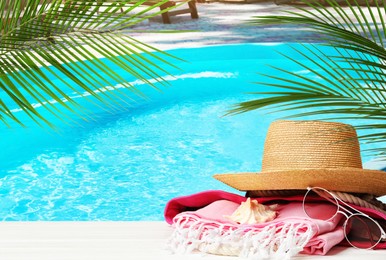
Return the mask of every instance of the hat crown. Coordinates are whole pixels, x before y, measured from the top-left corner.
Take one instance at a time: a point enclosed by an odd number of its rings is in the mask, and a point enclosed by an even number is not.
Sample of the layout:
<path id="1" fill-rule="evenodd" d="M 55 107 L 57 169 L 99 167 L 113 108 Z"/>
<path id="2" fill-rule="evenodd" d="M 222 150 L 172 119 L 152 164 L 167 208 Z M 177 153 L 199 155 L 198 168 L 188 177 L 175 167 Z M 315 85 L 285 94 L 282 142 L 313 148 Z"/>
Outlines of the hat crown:
<path id="1" fill-rule="evenodd" d="M 264 147 L 264 151 L 262 165 L 262 172 L 273 171 L 287 171 L 293 169 L 348 168 L 362 168 L 362 163 L 360 153 L 360 147 L 355 129 L 350 125 L 332 122 L 312 121 L 294 121 L 280 120 L 271 124 L 268 131 Z"/>

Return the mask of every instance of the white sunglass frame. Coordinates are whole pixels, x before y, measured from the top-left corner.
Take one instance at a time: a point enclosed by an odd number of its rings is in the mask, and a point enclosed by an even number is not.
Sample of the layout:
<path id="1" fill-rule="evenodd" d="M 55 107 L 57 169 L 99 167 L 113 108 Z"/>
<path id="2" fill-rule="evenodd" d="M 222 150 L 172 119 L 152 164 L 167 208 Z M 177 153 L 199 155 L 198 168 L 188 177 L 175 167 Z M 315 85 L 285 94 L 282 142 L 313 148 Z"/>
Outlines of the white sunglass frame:
<path id="1" fill-rule="evenodd" d="M 344 233 L 346 240 L 352 247 L 360 249 L 371 249 L 378 245 L 382 240 L 386 239 L 386 233 L 377 221 L 372 218 L 366 214 L 354 208 L 339 198 L 327 189 L 320 187 L 308 187 L 306 192 L 303 198 L 303 204 L 302 202 L 303 209 L 306 215 L 312 219 L 307 213 L 305 207 L 305 202 L 306 198 L 309 194 L 312 191 L 319 196 L 324 198 L 338 207 L 334 215 L 326 220 L 330 220 L 333 218 L 339 213 L 340 213 L 346 217 L 344 224 Z M 381 236 L 375 244 L 368 248 L 361 248 L 356 246 L 351 243 L 347 236 L 348 235 L 347 228 L 347 224 L 350 218 L 354 216 L 361 216 L 365 217 L 371 221 L 376 224 L 381 232 Z M 327 193 L 331 198 L 324 196 L 318 192 L 318 190 Z M 344 207 L 350 208 L 348 209 Z"/>

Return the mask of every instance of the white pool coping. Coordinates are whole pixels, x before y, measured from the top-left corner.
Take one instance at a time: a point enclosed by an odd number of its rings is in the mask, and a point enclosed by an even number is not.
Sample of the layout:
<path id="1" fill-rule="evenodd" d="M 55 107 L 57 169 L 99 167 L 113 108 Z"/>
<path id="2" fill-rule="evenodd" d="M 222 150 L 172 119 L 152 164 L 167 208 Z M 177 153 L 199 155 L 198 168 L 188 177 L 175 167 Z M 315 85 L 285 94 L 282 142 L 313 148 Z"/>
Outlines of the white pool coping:
<path id="1" fill-rule="evenodd" d="M 272 0 L 259 0 L 262 2 L 249 4 L 234 4 L 213 2 L 209 3 L 197 3 L 197 8 L 200 19 L 191 19 L 189 14 L 173 17 L 170 24 L 163 24 L 160 16 L 156 17 L 127 30 L 129 35 L 154 47 L 164 50 L 178 48 L 186 48 L 206 46 L 210 45 L 267 42 L 300 42 L 308 37 L 303 28 L 280 26 L 248 26 L 246 23 L 256 16 L 277 15 L 285 15 L 287 11 L 299 12 L 299 9 L 289 5 L 276 5 Z M 175 30 L 180 31 L 187 30 L 190 32 L 176 33 L 173 34 L 156 32 Z M 344 7 L 351 20 L 355 20 L 355 16 L 353 16 L 348 7 Z M 373 8 L 374 16 L 379 21 L 379 17 Z M 368 11 L 364 7 L 363 11 L 369 18 Z M 155 32 L 151 33 L 142 33 L 149 30 Z M 133 30 L 139 30 L 140 32 L 133 32 Z M 330 7 L 330 12 L 334 12 Z"/>
<path id="2" fill-rule="evenodd" d="M 205 255 L 200 254 L 176 255 L 167 250 L 167 241 L 173 229 L 166 222 L 142 222 L 0 222 L 0 260 L 7 260 L 78 260 L 96 260 L 103 259 L 108 260 L 125 259 L 129 260 L 146 259 L 180 259 L 188 260 L 193 259 L 225 259 L 229 260 L 238 258 L 225 256 Z M 363 259 L 368 258 L 374 260 L 386 259 L 386 250 L 362 250 L 351 248 L 336 247 L 326 256 L 317 256 L 299 255 L 293 259 Z"/>

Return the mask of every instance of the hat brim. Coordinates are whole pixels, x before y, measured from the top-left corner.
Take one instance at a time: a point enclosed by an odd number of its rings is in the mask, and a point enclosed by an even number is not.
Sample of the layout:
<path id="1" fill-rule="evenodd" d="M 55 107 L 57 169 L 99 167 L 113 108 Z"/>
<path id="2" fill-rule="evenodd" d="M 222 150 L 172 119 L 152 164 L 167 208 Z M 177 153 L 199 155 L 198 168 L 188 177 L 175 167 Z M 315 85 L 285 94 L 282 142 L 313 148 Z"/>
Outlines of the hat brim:
<path id="1" fill-rule="evenodd" d="M 316 186 L 335 191 L 358 193 L 366 193 L 378 196 L 386 195 L 386 172 L 376 170 L 372 170 L 353 168 L 328 168 L 324 169 L 300 169 L 284 171 L 253 173 L 214 174 L 214 178 L 238 190 L 243 191 L 270 190 L 301 190 Z"/>

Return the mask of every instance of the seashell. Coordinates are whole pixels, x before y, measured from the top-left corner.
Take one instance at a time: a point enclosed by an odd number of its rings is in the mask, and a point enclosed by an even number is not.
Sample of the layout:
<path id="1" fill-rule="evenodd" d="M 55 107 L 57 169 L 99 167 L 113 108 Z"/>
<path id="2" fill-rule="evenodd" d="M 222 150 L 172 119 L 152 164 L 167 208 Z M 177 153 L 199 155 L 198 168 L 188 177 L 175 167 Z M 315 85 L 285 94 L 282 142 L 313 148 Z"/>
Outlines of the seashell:
<path id="1" fill-rule="evenodd" d="M 262 223 L 266 222 L 271 221 L 275 218 L 277 214 L 275 210 L 273 210 L 277 208 L 277 204 L 268 206 L 261 204 L 259 204 L 257 200 L 252 200 L 249 198 L 244 202 L 242 202 L 240 206 L 235 210 L 231 216 L 223 216 L 226 218 L 235 222 L 239 224 L 251 224 Z"/>

